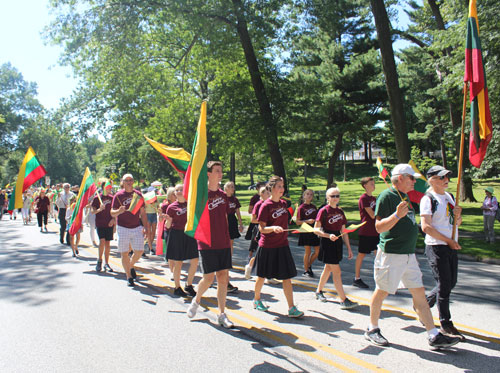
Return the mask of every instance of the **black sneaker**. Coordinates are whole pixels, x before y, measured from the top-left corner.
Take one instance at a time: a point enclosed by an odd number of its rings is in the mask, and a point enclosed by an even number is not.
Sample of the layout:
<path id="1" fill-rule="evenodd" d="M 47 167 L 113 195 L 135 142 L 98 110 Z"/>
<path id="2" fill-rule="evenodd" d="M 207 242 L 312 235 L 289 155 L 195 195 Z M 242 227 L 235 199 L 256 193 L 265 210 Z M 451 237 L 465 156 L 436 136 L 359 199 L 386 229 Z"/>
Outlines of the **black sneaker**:
<path id="1" fill-rule="evenodd" d="M 233 286 L 231 283 L 228 283 L 227 288 L 227 292 L 229 293 L 233 293 L 237 291 L 238 291 L 238 287 Z"/>
<path id="2" fill-rule="evenodd" d="M 113 270 L 107 262 L 104 266 L 104 270 L 108 272 L 114 272 Z"/>
<path id="3" fill-rule="evenodd" d="M 311 278 L 314 278 L 314 274 L 311 267 L 309 267 L 309 270 L 308 268 L 307 272 Z"/>
<path id="4" fill-rule="evenodd" d="M 181 297 L 187 297 L 187 296 L 186 292 L 183 291 L 181 287 L 177 287 L 179 288 L 175 288 L 174 293 L 174 295 Z"/>
<path id="5" fill-rule="evenodd" d="M 192 285 L 187 285 L 184 287 L 184 291 L 190 296 L 193 297 L 197 296 L 195 295 L 197 294 Z"/>
<path id="6" fill-rule="evenodd" d="M 364 335 L 366 340 L 367 340 L 378 346 L 388 346 L 389 344 L 388 340 L 384 337 L 382 335 L 379 328 L 376 328 L 371 330 L 367 330 Z"/>
<path id="7" fill-rule="evenodd" d="M 429 306 L 431 308 L 435 305 L 437 298 L 437 294 L 434 294 L 427 296 L 426 299 Z"/>
<path id="8" fill-rule="evenodd" d="M 131 268 L 130 271 L 131 276 L 134 280 L 135 278 L 136 280 L 137 276 L 136 272 L 134 268 Z"/>
<path id="9" fill-rule="evenodd" d="M 437 350 L 450 347 L 460 342 L 460 338 L 458 337 L 453 337 L 447 336 L 439 332 L 435 337 L 429 338 L 428 342 L 430 347 L 431 347 L 431 350 Z"/>
<path id="10" fill-rule="evenodd" d="M 368 289 L 369 287 L 366 283 L 365 284 L 361 278 L 359 279 L 354 279 L 352 285 L 359 288 Z"/>
<path id="11" fill-rule="evenodd" d="M 142 255 L 143 258 L 148 258 L 145 252 L 143 252 Z"/>
<path id="12" fill-rule="evenodd" d="M 100 260 L 98 260 L 96 266 L 95 270 L 97 271 L 95 272 L 101 272 L 102 268 L 102 261 Z"/>
<path id="13" fill-rule="evenodd" d="M 441 333 L 450 337 L 455 337 L 459 338 L 461 342 L 464 342 L 466 339 L 464 335 L 458 331 L 454 325 L 450 325 L 448 326 L 442 326 L 440 330 Z"/>
<path id="14" fill-rule="evenodd" d="M 133 278 L 128 278 L 128 285 L 129 287 L 133 287 L 135 285 L 134 282 Z"/>
<path id="15" fill-rule="evenodd" d="M 323 291 L 320 291 L 315 293 L 316 297 L 316 299 L 321 301 L 322 302 L 327 302 L 327 299 L 324 294 Z"/>

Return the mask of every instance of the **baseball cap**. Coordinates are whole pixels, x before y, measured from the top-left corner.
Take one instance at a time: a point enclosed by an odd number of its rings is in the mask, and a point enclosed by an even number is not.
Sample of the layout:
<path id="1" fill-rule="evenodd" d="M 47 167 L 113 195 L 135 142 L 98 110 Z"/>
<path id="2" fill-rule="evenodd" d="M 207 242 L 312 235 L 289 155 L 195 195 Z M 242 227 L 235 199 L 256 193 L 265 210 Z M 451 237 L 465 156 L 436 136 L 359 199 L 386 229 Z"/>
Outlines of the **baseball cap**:
<path id="1" fill-rule="evenodd" d="M 393 168 L 392 172 L 392 176 L 401 175 L 410 175 L 415 177 L 416 178 L 423 176 L 419 173 L 415 172 L 415 170 L 408 164 L 398 164 Z"/>
<path id="2" fill-rule="evenodd" d="M 441 166 L 437 165 L 435 166 L 433 166 L 427 171 L 426 176 L 429 178 L 433 176 L 443 176 L 453 173 L 449 170 L 448 170 Z"/>

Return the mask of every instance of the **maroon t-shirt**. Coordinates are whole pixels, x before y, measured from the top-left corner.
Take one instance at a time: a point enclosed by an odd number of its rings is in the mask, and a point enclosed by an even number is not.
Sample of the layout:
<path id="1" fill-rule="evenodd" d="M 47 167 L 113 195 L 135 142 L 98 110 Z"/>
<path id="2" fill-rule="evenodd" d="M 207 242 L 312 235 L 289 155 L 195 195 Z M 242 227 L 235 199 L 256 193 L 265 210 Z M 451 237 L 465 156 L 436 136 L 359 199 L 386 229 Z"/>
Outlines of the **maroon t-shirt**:
<path id="1" fill-rule="evenodd" d="M 258 193 L 256 194 L 255 195 L 251 197 L 249 204 L 249 206 L 255 206 L 255 204 L 260 200 L 260 196 Z"/>
<path id="2" fill-rule="evenodd" d="M 303 203 L 298 207 L 297 214 L 298 220 L 304 221 L 307 220 L 312 219 L 316 219 L 317 214 L 318 210 L 316 206 L 312 204 L 307 204 Z"/>
<path id="3" fill-rule="evenodd" d="M 111 209 L 111 205 L 113 200 L 113 196 L 108 194 L 106 196 L 101 193 L 100 192 L 100 196 L 105 207 L 104 210 L 96 214 L 96 227 L 101 228 L 105 228 L 109 227 L 109 222 L 111 221 L 112 217 L 110 213 Z M 101 203 L 97 197 L 93 199 L 91 206 L 96 209 L 100 209 Z"/>
<path id="4" fill-rule="evenodd" d="M 35 200 L 35 205 L 37 206 L 38 212 L 39 213 L 43 213 L 48 212 L 48 206 L 50 205 L 50 201 L 48 197 L 46 196 L 45 195 L 42 199 L 39 195 Z"/>
<path id="5" fill-rule="evenodd" d="M 252 215 L 254 215 L 258 217 L 258 215 L 260 211 L 260 209 L 264 201 L 265 200 L 259 200 L 254 206 L 253 208 Z"/>
<path id="6" fill-rule="evenodd" d="M 171 203 L 166 200 L 162 203 L 160 207 L 162 213 L 165 214 L 166 214 L 167 209 L 170 204 Z M 165 223 L 164 227 L 164 231 L 167 231 L 171 228 L 167 228 Z"/>
<path id="7" fill-rule="evenodd" d="M 187 202 L 180 203 L 179 201 L 172 202 L 174 203 L 169 204 L 166 210 L 166 214 L 172 218 L 172 223 L 170 229 L 180 230 L 184 230 L 186 224 L 187 218 Z"/>
<path id="8" fill-rule="evenodd" d="M 325 231 L 340 231 L 343 225 L 347 224 L 347 220 L 343 211 L 339 208 L 334 208 L 328 205 L 327 205 L 320 209 L 316 218 L 316 222 L 317 221 L 321 222 L 321 225 Z"/>
<path id="9" fill-rule="evenodd" d="M 375 219 L 372 219 L 366 211 L 365 208 L 371 208 L 375 212 L 376 203 L 376 199 L 374 196 L 370 196 L 364 192 L 359 199 L 358 203 L 359 213 L 360 211 L 361 222 L 367 222 L 363 226 L 359 228 L 359 235 L 368 236 L 378 236 L 378 233 L 375 228 Z"/>
<path id="10" fill-rule="evenodd" d="M 208 207 L 210 220 L 211 234 L 211 246 L 208 245 L 198 240 L 198 250 L 217 249 L 225 249 L 230 248 L 230 241 L 227 217 L 229 210 L 229 203 L 226 194 L 220 189 L 216 191 L 208 190 Z"/>
<path id="11" fill-rule="evenodd" d="M 233 195 L 234 196 L 228 197 L 229 205 L 229 214 L 235 214 L 236 210 L 241 207 L 239 200 Z"/>
<path id="12" fill-rule="evenodd" d="M 126 211 L 121 214 L 117 217 L 117 225 L 126 228 L 135 228 L 141 225 L 140 218 L 140 212 L 138 212 L 134 215 L 129 211 L 127 211 L 130 206 L 134 193 L 138 193 L 140 197 L 142 195 L 137 189 L 129 193 L 122 189 L 117 192 L 113 197 L 112 208 L 117 210 L 122 205 L 125 207 Z"/>
<path id="13" fill-rule="evenodd" d="M 280 226 L 284 229 L 288 229 L 288 214 L 286 201 L 280 200 L 279 202 L 275 202 L 270 199 L 265 200 L 267 201 L 263 201 L 258 214 L 258 223 L 265 223 L 265 226 Z M 276 233 L 272 232 L 272 233 L 261 234 L 259 241 L 259 246 L 266 248 L 274 248 L 283 247 L 288 245 L 288 232 Z"/>

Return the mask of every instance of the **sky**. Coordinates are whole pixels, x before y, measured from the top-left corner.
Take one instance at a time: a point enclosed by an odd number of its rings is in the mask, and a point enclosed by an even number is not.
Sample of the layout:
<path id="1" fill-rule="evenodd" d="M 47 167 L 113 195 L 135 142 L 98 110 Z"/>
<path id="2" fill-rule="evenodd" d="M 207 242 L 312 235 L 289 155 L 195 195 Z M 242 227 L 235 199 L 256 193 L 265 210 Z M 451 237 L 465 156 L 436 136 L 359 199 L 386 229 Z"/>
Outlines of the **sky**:
<path id="1" fill-rule="evenodd" d="M 77 85 L 77 81 L 73 76 L 71 68 L 59 66 L 58 59 L 62 51 L 60 47 L 45 45 L 41 35 L 42 30 L 51 20 L 49 13 L 47 0 L 0 0 L 0 33 L 1 37 L 0 50 L 0 65 L 8 62 L 22 74 L 25 81 L 38 83 L 38 99 L 45 108 L 54 109 L 58 107 L 61 98 L 70 96 Z"/>

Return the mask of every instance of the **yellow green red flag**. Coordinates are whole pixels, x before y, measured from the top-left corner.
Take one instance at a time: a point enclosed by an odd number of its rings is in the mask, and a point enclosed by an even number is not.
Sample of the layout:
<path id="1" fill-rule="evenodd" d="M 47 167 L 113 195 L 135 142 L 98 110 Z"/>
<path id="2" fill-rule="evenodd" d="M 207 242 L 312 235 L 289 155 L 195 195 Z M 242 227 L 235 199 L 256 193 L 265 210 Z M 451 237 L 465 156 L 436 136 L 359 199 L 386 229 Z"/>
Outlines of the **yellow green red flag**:
<path id="1" fill-rule="evenodd" d="M 80 229 L 82 225 L 83 217 L 83 211 L 85 207 L 88 203 L 90 198 L 97 190 L 96 186 L 93 179 L 90 171 L 88 166 L 85 171 L 79 191 L 74 209 L 69 223 L 70 227 L 69 230 L 69 234 L 72 235 L 76 234 Z"/>
<path id="2" fill-rule="evenodd" d="M 176 148 L 167 146 L 160 143 L 151 139 L 146 136 L 144 136 L 151 146 L 156 150 L 164 157 L 167 162 L 173 166 L 175 170 L 184 174 L 185 174 L 189 165 L 191 159 L 191 155 L 182 148 Z"/>

